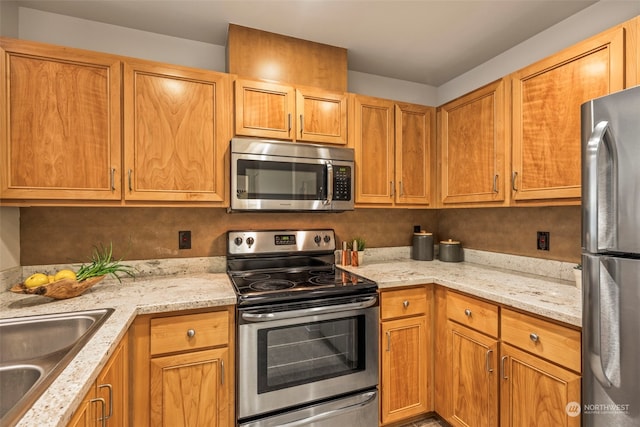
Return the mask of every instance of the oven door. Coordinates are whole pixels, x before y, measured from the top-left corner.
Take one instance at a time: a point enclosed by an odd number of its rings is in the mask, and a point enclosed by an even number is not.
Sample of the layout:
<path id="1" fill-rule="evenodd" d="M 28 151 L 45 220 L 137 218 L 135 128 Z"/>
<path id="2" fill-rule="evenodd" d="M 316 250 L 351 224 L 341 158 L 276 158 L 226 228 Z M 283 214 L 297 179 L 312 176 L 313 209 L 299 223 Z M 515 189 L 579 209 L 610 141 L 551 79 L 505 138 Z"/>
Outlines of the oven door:
<path id="1" fill-rule="evenodd" d="M 238 415 L 240 419 L 309 403 L 315 401 L 377 386 L 378 382 L 378 318 L 379 312 L 377 294 L 365 297 L 334 298 L 330 303 L 324 301 L 295 305 L 283 311 L 282 307 L 239 309 L 238 358 Z"/>

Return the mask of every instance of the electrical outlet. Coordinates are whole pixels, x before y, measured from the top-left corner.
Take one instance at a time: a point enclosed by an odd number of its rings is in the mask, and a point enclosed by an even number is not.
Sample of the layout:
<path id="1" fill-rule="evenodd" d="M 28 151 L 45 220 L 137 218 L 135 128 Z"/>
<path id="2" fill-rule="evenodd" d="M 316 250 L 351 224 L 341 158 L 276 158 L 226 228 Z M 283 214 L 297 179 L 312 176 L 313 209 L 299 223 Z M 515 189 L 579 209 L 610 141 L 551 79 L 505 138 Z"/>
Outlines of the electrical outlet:
<path id="1" fill-rule="evenodd" d="M 548 232 L 544 232 L 538 231 L 537 234 L 537 248 L 538 250 L 549 251 L 549 243 L 550 233 Z"/>
<path id="2" fill-rule="evenodd" d="M 191 232 L 192 231 L 189 230 L 185 231 L 179 231 L 179 249 L 191 249 Z"/>

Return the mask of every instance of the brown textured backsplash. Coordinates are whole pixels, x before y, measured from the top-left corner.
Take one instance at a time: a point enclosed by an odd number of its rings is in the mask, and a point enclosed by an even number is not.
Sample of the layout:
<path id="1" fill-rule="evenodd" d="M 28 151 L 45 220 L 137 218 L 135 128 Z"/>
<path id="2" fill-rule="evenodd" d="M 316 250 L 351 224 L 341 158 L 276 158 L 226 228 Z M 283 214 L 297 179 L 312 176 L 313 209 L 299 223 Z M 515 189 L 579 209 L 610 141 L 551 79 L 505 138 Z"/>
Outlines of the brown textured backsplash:
<path id="1" fill-rule="evenodd" d="M 438 210 L 438 234 L 440 239 L 450 238 L 461 241 L 463 247 L 488 251 L 570 262 L 580 263 L 581 249 L 581 206 L 564 206 L 562 207 L 495 208 L 459 209 Z M 536 245 L 537 231 L 546 231 L 550 233 L 549 242 L 549 251 L 538 250 Z"/>
<path id="2" fill-rule="evenodd" d="M 102 208 L 32 207 L 20 209 L 21 243 L 21 265 L 53 264 L 88 261 L 94 245 L 113 242 L 115 256 L 131 260 L 169 258 L 223 256 L 226 252 L 226 231 L 237 229 L 266 229 L 331 228 L 335 230 L 338 242 L 360 236 L 365 238 L 368 247 L 411 246 L 413 225 L 421 225 L 424 230 L 435 231 L 437 211 L 429 210 L 360 209 L 355 211 L 338 213 L 227 213 L 225 209 L 203 208 Z M 178 250 L 178 234 L 179 230 L 191 230 L 192 248 L 188 250 Z"/>
<path id="3" fill-rule="evenodd" d="M 95 208 L 39 207 L 21 208 L 21 265 L 53 264 L 88 261 L 95 244 L 113 242 L 115 256 L 131 260 L 167 258 L 221 256 L 226 254 L 225 234 L 228 230 L 241 229 L 334 228 L 338 242 L 360 236 L 366 239 L 367 247 L 411 246 L 413 226 L 420 225 L 424 229 L 435 233 L 435 241 L 450 238 L 461 240 L 463 247 L 496 252 L 573 262 L 580 261 L 580 208 L 576 206 L 562 207 L 453 209 L 438 210 L 360 209 L 350 212 L 330 213 L 227 213 L 225 209 L 201 208 Z M 178 234 L 179 230 L 192 230 L 192 250 L 178 250 Z M 536 249 L 536 231 L 550 231 L 550 251 L 540 251 Z"/>

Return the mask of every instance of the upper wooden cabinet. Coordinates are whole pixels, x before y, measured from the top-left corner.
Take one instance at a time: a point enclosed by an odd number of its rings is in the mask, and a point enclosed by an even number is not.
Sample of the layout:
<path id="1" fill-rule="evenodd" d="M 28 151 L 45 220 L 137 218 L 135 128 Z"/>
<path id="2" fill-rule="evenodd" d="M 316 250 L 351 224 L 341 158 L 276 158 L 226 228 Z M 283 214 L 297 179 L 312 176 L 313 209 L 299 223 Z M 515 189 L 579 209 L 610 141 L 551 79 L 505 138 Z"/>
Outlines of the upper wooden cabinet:
<path id="1" fill-rule="evenodd" d="M 431 204 L 435 190 L 434 168 L 435 160 L 435 108 L 398 102 L 395 107 L 395 174 L 398 185 L 395 200 L 397 204 L 410 204 L 427 205 Z"/>
<path id="2" fill-rule="evenodd" d="M 439 167 L 440 203 L 443 207 L 454 204 L 495 205 L 502 205 L 507 202 L 505 184 L 509 181 L 504 177 L 508 174 L 506 154 L 508 150 L 507 125 L 505 94 L 505 80 L 501 79 L 442 106 L 438 110 L 439 130 Z"/>
<path id="3" fill-rule="evenodd" d="M 581 126 L 580 105 L 590 99 L 621 90 L 625 87 L 625 29 L 618 27 L 586 40 L 521 70 L 511 75 L 512 89 L 512 197 L 515 202 L 536 200 L 579 199 L 581 195 Z"/>
<path id="4" fill-rule="evenodd" d="M 423 207 L 431 203 L 433 192 L 433 161 L 435 157 L 434 128 L 435 108 L 401 103 L 396 105 L 394 101 L 352 94 L 350 120 L 351 125 L 350 138 L 355 149 L 356 177 L 356 204 L 376 206 L 413 205 Z"/>
<path id="5" fill-rule="evenodd" d="M 124 196 L 126 200 L 140 200 L 225 202 L 226 186 L 226 152 L 230 137 L 230 77 L 226 74 L 144 61 L 127 60 L 124 65 L 124 152 L 125 186 Z"/>
<path id="6" fill-rule="evenodd" d="M 0 79 L 2 83 L 0 97 L 3 112 L 0 116 L 0 162 L 2 169 L 0 176 L 0 199 L 114 200 L 121 199 L 121 125 L 120 96 L 121 78 L 120 61 L 115 56 L 18 40 L 0 39 Z"/>
<path id="7" fill-rule="evenodd" d="M 241 135 L 311 142 L 338 144 L 347 144 L 347 94 L 310 88 L 297 88 L 279 84 L 247 80 L 235 80 L 235 134 Z"/>

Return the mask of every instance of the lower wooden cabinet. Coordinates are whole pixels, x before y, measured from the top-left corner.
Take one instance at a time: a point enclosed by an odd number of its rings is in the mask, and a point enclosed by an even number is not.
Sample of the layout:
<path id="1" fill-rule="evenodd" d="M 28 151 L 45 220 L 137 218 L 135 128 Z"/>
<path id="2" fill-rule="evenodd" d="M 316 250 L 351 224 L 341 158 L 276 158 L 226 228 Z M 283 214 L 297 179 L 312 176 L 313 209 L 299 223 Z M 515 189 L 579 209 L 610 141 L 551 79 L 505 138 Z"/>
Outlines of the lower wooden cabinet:
<path id="1" fill-rule="evenodd" d="M 128 391 L 129 387 L 128 374 L 128 335 L 125 335 L 86 396 L 69 423 L 68 427 L 90 427 L 97 426 L 124 427 L 129 425 Z"/>
<path id="2" fill-rule="evenodd" d="M 150 362 L 150 371 L 151 387 L 150 392 L 151 414 L 151 426 L 226 426 L 230 424 L 228 405 L 229 401 L 228 390 L 225 386 L 225 381 L 230 381 L 225 376 L 225 369 L 229 362 L 229 352 L 226 348 L 191 352 L 161 357 L 153 357 Z"/>
<path id="3" fill-rule="evenodd" d="M 430 338 L 431 296 L 432 288 L 420 286 L 416 288 L 381 292 L 381 319 L 380 352 L 381 376 L 380 380 L 381 390 L 381 414 L 380 421 L 382 425 L 396 422 L 422 414 L 432 410 L 430 395 Z"/>
<path id="4" fill-rule="evenodd" d="M 451 347 L 451 360 L 447 372 L 450 376 L 451 388 L 451 413 L 446 420 L 453 426 L 496 426 L 498 418 L 498 374 L 497 370 L 498 350 L 498 340 L 452 322 L 449 322 L 449 339 Z"/>
<path id="5" fill-rule="evenodd" d="M 575 373 L 503 343 L 501 354 L 501 412 L 500 423 L 501 427 L 537 426 L 579 427 L 581 422 L 579 411 L 571 411 L 572 405 L 580 407 L 581 387 L 581 376 Z"/>
<path id="6" fill-rule="evenodd" d="M 434 349 L 435 367 L 435 411 L 453 426 L 477 427 L 494 426 L 509 427 L 532 426 L 552 426 L 575 427 L 580 426 L 580 415 L 571 408 L 579 408 L 581 396 L 580 331 L 574 328 L 444 289 L 435 288 L 435 344 Z"/>
<path id="7" fill-rule="evenodd" d="M 136 378 L 132 385 L 132 426 L 200 427 L 235 426 L 234 398 L 235 386 L 234 352 L 235 344 L 235 308 L 230 306 L 212 310 L 139 316 L 132 325 L 132 367 Z"/>

